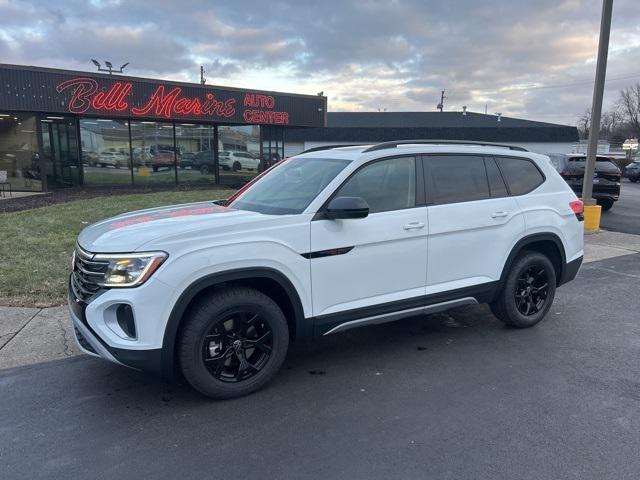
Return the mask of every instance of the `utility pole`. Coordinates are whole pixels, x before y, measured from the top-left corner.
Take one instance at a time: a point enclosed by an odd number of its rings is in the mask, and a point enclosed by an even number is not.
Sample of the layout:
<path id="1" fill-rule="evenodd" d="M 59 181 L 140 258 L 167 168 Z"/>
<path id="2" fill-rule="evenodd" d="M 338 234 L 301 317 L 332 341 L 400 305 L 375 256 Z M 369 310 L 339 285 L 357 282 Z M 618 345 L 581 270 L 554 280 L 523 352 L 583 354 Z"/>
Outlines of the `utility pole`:
<path id="1" fill-rule="evenodd" d="M 612 12 L 612 8 L 613 0 L 603 0 L 601 23 L 594 90 L 593 97 L 591 121 L 591 126 L 589 132 L 588 150 L 583 183 L 582 199 L 586 206 L 594 206 L 596 202 L 592 197 L 593 187 L 593 178 L 595 167 L 599 136 L 601 115 L 605 81 Z M 592 229 L 599 229 L 599 219 L 596 226 Z M 590 228 L 586 221 L 585 228 Z M 585 209 L 585 214 L 589 214 Z"/>
<path id="2" fill-rule="evenodd" d="M 442 90 L 441 94 L 441 98 L 440 102 L 437 106 L 437 110 L 438 109 L 441 111 L 439 112 L 443 112 L 444 104 L 444 99 L 448 97 L 445 96 L 445 90 Z"/>
<path id="3" fill-rule="evenodd" d="M 205 84 L 206 80 L 206 79 L 204 76 L 204 68 L 201 64 L 200 69 L 200 84 L 203 85 Z"/>

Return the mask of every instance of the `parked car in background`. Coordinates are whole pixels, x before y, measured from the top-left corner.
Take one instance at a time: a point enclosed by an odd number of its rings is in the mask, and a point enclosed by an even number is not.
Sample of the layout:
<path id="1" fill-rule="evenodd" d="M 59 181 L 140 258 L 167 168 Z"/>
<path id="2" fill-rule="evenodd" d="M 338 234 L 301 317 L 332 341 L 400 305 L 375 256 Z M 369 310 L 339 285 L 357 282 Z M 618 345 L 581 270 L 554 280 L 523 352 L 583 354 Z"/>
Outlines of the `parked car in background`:
<path id="1" fill-rule="evenodd" d="M 640 181 L 640 160 L 635 160 L 625 168 L 625 175 L 630 181 L 634 183 Z"/>
<path id="2" fill-rule="evenodd" d="M 95 167 L 99 164 L 100 156 L 97 152 L 89 151 L 83 151 L 82 154 L 83 163 L 91 167 Z"/>
<path id="3" fill-rule="evenodd" d="M 176 158 L 175 153 L 171 151 L 162 150 L 156 152 L 151 159 L 151 166 L 153 171 L 156 172 L 161 168 L 166 167 L 170 169 L 175 167 L 176 163 Z"/>
<path id="4" fill-rule="evenodd" d="M 282 159 L 278 153 L 274 152 L 273 151 L 270 155 L 269 152 L 263 152 L 262 156 L 264 164 L 264 169 L 270 168 L 272 166 L 282 160 Z"/>
<path id="5" fill-rule="evenodd" d="M 593 197 L 602 208 L 606 211 L 612 208 L 615 202 L 619 200 L 620 190 L 621 171 L 611 159 L 605 156 L 597 155 L 593 183 Z M 581 197 L 584 178 L 584 172 L 586 164 L 586 156 L 583 154 L 549 154 L 552 164 L 576 194 Z"/>
<path id="6" fill-rule="evenodd" d="M 247 170 L 257 170 L 260 163 L 260 160 L 252 154 L 247 152 L 235 152 L 221 151 L 219 154 L 219 164 L 221 169 L 228 170 L 238 171 L 242 169 Z"/>
<path id="7" fill-rule="evenodd" d="M 112 151 L 103 151 L 100 155 L 97 161 L 97 165 L 104 167 L 111 166 L 116 168 L 127 167 L 128 163 L 128 159 L 122 154 L 118 152 Z"/>
<path id="8" fill-rule="evenodd" d="M 192 160 L 192 168 L 200 171 L 204 175 L 213 174 L 215 170 L 214 159 L 214 151 L 200 151 L 195 154 Z"/>
<path id="9" fill-rule="evenodd" d="M 194 159 L 196 155 L 195 153 L 188 152 L 181 155 L 180 156 L 179 163 L 179 167 L 182 169 L 189 168 L 193 168 L 194 163 Z"/>

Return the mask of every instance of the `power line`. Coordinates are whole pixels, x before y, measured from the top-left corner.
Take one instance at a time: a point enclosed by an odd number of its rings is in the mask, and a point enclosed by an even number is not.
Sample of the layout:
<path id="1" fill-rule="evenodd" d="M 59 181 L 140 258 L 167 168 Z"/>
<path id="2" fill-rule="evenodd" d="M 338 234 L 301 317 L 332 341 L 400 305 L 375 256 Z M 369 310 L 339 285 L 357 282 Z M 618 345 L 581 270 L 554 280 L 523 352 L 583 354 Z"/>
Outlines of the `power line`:
<path id="1" fill-rule="evenodd" d="M 513 90 L 529 90 L 542 89 L 563 88 L 574 87 L 572 86 L 589 85 L 594 84 L 594 80 L 592 80 L 577 82 L 566 84 L 546 85 L 534 86 L 523 88 L 513 88 Z M 611 81 L 627 79 L 634 78 L 640 78 L 640 72 L 635 74 L 627 75 L 614 77 L 614 76 L 607 78 L 606 81 Z"/>
<path id="2" fill-rule="evenodd" d="M 582 81 L 565 84 L 557 84 L 522 87 L 515 87 L 511 88 L 505 87 L 501 89 L 485 90 L 476 90 L 471 88 L 467 91 L 472 91 L 482 93 L 498 93 L 506 91 L 523 91 L 543 89 L 568 88 L 571 87 L 585 85 L 594 85 L 594 80 L 585 80 L 587 81 Z M 606 77 L 606 82 L 629 79 L 636 79 L 640 80 L 640 73 L 634 73 L 636 74 L 631 74 L 615 76 Z M 453 94 L 457 93 L 454 89 Z M 450 89 L 449 91 L 450 95 L 452 92 Z"/>

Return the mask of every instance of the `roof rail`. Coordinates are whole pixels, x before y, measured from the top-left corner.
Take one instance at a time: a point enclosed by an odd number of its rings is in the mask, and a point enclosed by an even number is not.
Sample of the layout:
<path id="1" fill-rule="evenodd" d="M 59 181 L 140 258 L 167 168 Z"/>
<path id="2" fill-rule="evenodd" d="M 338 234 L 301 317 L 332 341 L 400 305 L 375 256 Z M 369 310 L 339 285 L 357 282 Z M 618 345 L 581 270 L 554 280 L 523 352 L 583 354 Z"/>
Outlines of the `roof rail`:
<path id="1" fill-rule="evenodd" d="M 419 144 L 423 144 L 428 145 L 432 144 L 455 145 L 469 145 L 486 146 L 506 148 L 511 150 L 527 152 L 528 150 L 522 147 L 502 144 L 487 142 L 457 140 L 401 140 L 397 141 L 392 141 L 380 143 L 372 146 L 364 150 L 362 153 L 370 152 L 397 147 L 402 145 Z"/>
<path id="2" fill-rule="evenodd" d="M 320 151 L 343 147 L 349 147 L 362 146 L 366 144 L 336 144 L 334 145 L 327 145 L 315 147 L 310 148 L 301 152 L 301 154 Z"/>

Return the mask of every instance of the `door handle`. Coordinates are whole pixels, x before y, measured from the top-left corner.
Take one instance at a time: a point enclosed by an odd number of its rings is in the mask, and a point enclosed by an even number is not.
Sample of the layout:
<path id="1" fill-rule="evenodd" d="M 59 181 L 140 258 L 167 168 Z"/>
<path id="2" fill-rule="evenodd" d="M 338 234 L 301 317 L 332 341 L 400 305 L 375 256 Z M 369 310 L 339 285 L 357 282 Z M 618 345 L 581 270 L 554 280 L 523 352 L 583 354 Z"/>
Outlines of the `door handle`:
<path id="1" fill-rule="evenodd" d="M 403 226 L 404 230 L 415 230 L 423 228 L 425 225 L 425 223 L 423 222 L 412 222 L 405 225 Z"/>
<path id="2" fill-rule="evenodd" d="M 491 218 L 499 218 L 506 217 L 508 216 L 508 212 L 504 211 L 496 211 L 498 212 L 494 212 L 491 216 Z"/>

